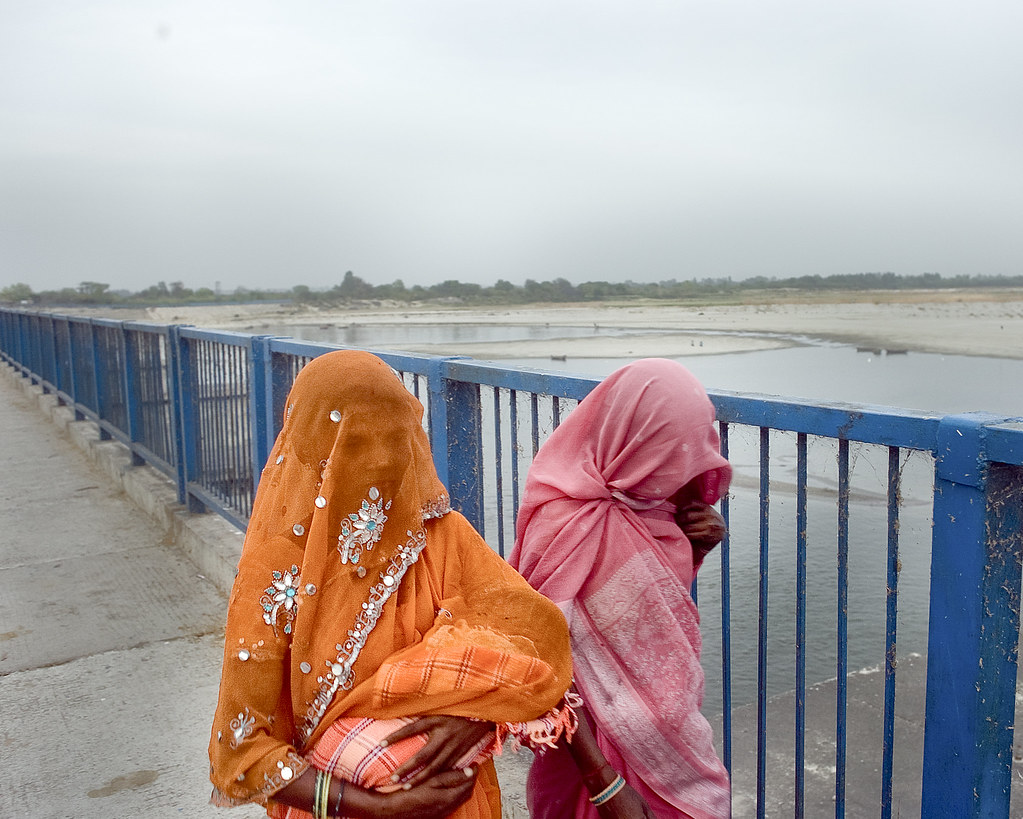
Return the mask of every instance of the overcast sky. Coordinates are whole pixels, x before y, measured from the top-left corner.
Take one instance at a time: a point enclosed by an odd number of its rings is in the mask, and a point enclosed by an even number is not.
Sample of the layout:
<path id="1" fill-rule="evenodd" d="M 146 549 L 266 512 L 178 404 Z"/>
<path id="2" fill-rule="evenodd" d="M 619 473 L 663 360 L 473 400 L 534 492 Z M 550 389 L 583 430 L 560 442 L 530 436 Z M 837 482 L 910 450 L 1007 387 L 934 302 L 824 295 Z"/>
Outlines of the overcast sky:
<path id="1" fill-rule="evenodd" d="M 894 271 L 901 274 L 1023 274 L 1023 4 L 1016 0 L 858 0 L 846 4 L 817 0 L 618 0 L 421 0 L 349 2 L 342 0 L 0 0 L 0 287 L 22 281 L 41 291 L 95 280 L 135 291 L 162 280 L 224 289 L 333 286 L 348 269 L 374 284 L 545 280 L 655 280 Z"/>

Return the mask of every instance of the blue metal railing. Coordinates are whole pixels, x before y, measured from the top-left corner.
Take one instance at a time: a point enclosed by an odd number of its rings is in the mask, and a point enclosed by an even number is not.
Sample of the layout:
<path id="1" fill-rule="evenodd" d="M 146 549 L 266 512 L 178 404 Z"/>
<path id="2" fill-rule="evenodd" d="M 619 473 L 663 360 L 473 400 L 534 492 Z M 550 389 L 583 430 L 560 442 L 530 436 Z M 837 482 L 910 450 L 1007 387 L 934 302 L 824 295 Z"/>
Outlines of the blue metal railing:
<path id="1" fill-rule="evenodd" d="M 926 509 L 929 513 L 926 644 L 927 662 L 923 759 L 917 784 L 923 816 L 1008 816 L 1017 664 L 1023 513 L 1023 422 L 976 413 L 956 416 L 713 392 L 725 455 L 756 473 L 744 488 L 740 480 L 721 506 L 730 531 L 720 549 L 721 575 L 702 575 L 700 595 L 705 618 L 720 616 L 720 640 L 704 647 L 720 653 L 719 668 L 707 670 L 720 686 L 722 756 L 733 777 L 742 772 L 733 745 L 735 696 L 756 706 L 755 792 L 757 816 L 765 815 L 770 787 L 767 764 L 779 736 L 768 723 L 772 689 L 794 693 L 792 761 L 794 816 L 805 814 L 808 662 L 820 629 L 806 629 L 819 612 L 807 589 L 833 582 L 834 629 L 829 661 L 834 676 L 834 815 L 845 816 L 849 733 L 849 671 L 864 661 L 850 645 L 851 612 L 863 619 L 849 593 L 860 586 L 855 532 L 867 515 L 883 568 L 876 603 L 882 648 L 883 689 L 878 810 L 883 818 L 893 815 L 894 764 L 899 621 L 908 607 L 899 607 L 909 485 L 903 472 L 914 458 L 927 461 Z M 301 365 L 336 346 L 192 328 L 0 310 L 0 351 L 5 362 L 130 449 L 135 463 L 149 463 L 177 482 L 179 501 L 197 512 L 208 508 L 244 528 L 264 461 L 281 426 L 288 390 Z M 493 365 L 462 358 L 443 358 L 378 351 L 423 403 L 437 467 L 456 504 L 502 555 L 510 546 L 524 475 L 539 445 L 598 380 Z M 753 600 L 756 631 L 749 641 L 751 661 L 738 660 L 737 633 Z M 854 468 L 864 463 L 875 472 L 879 493 L 861 499 Z M 833 507 L 833 535 L 820 533 L 820 499 Z M 778 688 L 779 658 L 791 650 L 792 674 Z M 733 589 L 755 565 L 750 594 L 736 597 Z M 834 545 L 826 573 L 818 569 L 830 551 L 820 544 L 829 538 Z M 779 621 L 794 639 L 779 638 Z M 752 542 L 756 551 L 735 562 Z"/>

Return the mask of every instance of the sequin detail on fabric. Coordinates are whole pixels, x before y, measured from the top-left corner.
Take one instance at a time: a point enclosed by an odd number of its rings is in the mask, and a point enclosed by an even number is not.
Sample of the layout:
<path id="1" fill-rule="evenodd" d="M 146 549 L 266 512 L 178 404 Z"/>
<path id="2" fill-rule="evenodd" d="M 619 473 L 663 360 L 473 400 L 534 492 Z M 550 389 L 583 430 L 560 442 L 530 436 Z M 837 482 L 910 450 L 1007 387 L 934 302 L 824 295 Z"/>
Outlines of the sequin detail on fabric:
<path id="1" fill-rule="evenodd" d="M 385 513 L 391 506 L 391 501 L 381 501 L 379 490 L 373 486 L 368 493 L 368 499 L 363 500 L 358 511 L 350 514 L 341 523 L 341 531 L 337 541 L 342 564 L 357 564 L 361 557 L 363 550 L 370 551 L 376 543 L 380 540 L 387 517 Z"/>
<path id="2" fill-rule="evenodd" d="M 450 497 L 446 494 L 442 494 L 435 499 L 424 504 L 421 511 L 423 521 L 440 518 L 449 513 L 451 510 Z"/>
<path id="3" fill-rule="evenodd" d="M 398 548 L 384 571 L 380 573 L 381 580 L 371 588 L 361 611 L 348 631 L 346 639 L 337 645 L 338 653 L 335 660 L 325 662 L 328 671 L 320 679 L 320 689 L 309 706 L 299 731 L 303 748 L 315 730 L 338 690 L 350 690 L 353 686 L 353 668 L 388 599 L 398 588 L 408 568 L 416 563 L 426 544 L 425 529 L 415 533 L 407 529 L 408 540 Z"/>
<path id="4" fill-rule="evenodd" d="M 251 798 L 235 798 L 218 788 L 214 789 L 209 803 L 217 807 L 237 807 L 254 803 L 262 804 L 308 768 L 309 762 L 293 751 L 289 751 L 286 756 L 286 761 L 277 761 L 277 771 L 272 775 L 265 772 L 263 785 Z"/>
<path id="5" fill-rule="evenodd" d="M 273 628 L 275 637 L 278 633 L 278 624 L 283 614 L 284 622 L 283 630 L 285 634 L 291 634 L 293 622 L 297 612 L 299 589 L 301 579 L 298 573 L 298 566 L 293 564 L 289 571 L 272 571 L 272 583 L 266 588 L 260 600 L 260 604 L 264 612 L 263 617 L 264 622 Z"/>
<path id="6" fill-rule="evenodd" d="M 230 721 L 230 726 L 232 733 L 232 738 L 230 744 L 231 749 L 237 748 L 240 743 L 252 734 L 253 729 L 255 722 L 255 718 L 251 716 L 247 707 L 239 715 Z"/>

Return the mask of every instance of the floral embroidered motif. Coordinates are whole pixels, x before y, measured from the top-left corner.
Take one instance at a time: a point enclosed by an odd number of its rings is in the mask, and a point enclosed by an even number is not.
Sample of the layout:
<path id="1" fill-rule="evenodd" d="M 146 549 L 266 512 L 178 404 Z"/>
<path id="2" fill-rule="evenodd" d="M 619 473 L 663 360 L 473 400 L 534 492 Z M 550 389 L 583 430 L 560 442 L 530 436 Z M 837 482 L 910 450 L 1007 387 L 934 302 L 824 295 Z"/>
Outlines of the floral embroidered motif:
<path id="1" fill-rule="evenodd" d="M 255 718 L 249 714 L 249 709 L 246 707 L 243 712 L 239 713 L 237 718 L 231 720 L 230 726 L 232 733 L 232 739 L 230 745 L 232 749 L 237 748 L 241 741 L 248 737 L 252 734 Z"/>
<path id="2" fill-rule="evenodd" d="M 299 727 L 300 745 L 304 746 L 311 736 L 338 690 L 350 690 L 353 686 L 353 668 L 388 599 L 397 589 L 408 568 L 415 563 L 426 544 L 426 535 L 424 529 L 416 533 L 406 530 L 407 541 L 398 547 L 385 570 L 379 573 L 381 580 L 370 589 L 367 601 L 350 629 L 344 642 L 336 645 L 338 653 L 336 659 L 324 661 L 328 671 L 319 679 L 320 689 L 308 707 L 303 724 Z"/>
<path id="3" fill-rule="evenodd" d="M 364 549 L 368 551 L 380 540 L 387 517 L 384 512 L 390 508 L 391 500 L 385 503 L 381 500 L 379 491 L 375 486 L 369 489 L 368 500 L 363 500 L 359 511 L 349 514 L 341 523 L 341 532 L 338 539 L 338 546 L 342 564 L 357 564 Z"/>
<path id="4" fill-rule="evenodd" d="M 273 571 L 271 585 L 265 589 L 260 601 L 264 612 L 263 616 L 264 622 L 272 626 L 276 636 L 278 623 L 282 613 L 285 619 L 284 630 L 285 634 L 290 634 L 297 610 L 300 579 L 297 565 L 293 565 L 289 571 Z"/>

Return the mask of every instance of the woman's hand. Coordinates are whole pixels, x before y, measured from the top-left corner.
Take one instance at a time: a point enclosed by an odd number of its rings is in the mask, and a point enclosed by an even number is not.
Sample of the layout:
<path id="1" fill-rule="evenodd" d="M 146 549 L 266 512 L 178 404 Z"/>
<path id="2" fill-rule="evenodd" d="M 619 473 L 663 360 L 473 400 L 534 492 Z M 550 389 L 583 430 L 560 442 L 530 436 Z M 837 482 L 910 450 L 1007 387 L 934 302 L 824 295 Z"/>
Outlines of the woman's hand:
<path id="1" fill-rule="evenodd" d="M 697 502 L 691 502 L 680 508 L 676 513 L 675 520 L 692 544 L 696 561 L 700 560 L 716 546 L 724 537 L 727 531 L 724 520 L 718 511 L 708 504 Z"/>
<path id="2" fill-rule="evenodd" d="M 419 718 L 385 738 L 384 743 L 391 744 L 405 738 L 424 733 L 429 737 L 427 744 L 393 773 L 392 780 L 396 782 L 405 780 L 404 784 L 415 787 L 442 772 L 452 770 L 456 763 L 494 728 L 493 723 L 452 716 L 438 715 Z"/>
<path id="3" fill-rule="evenodd" d="M 373 815 L 393 817 L 397 819 L 413 818 L 432 819 L 449 815 L 469 798 L 476 783 L 476 767 L 470 767 L 451 771 L 445 771 L 430 778 L 418 785 L 384 795 L 384 803 L 381 810 Z"/>

